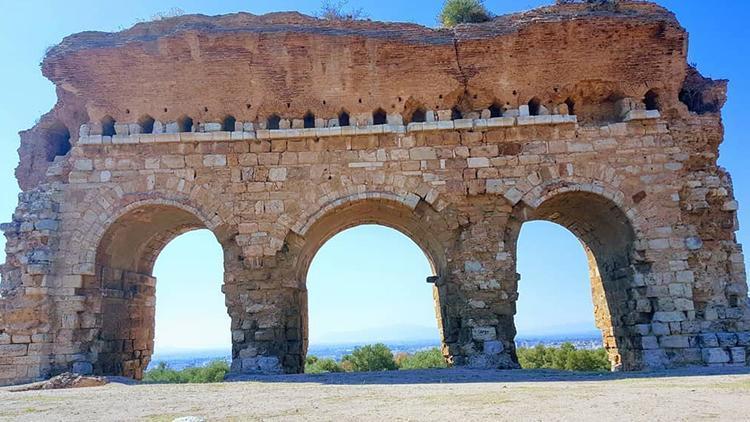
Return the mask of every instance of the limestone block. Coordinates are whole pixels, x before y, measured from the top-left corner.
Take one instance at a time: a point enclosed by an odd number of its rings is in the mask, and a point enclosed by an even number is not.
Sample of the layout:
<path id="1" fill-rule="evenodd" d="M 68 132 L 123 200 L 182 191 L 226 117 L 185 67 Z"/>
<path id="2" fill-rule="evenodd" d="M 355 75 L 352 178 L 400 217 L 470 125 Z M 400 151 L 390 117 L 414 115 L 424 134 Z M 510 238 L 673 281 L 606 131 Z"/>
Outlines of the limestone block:
<path id="1" fill-rule="evenodd" d="M 528 105 L 521 105 L 518 110 L 518 116 L 524 117 L 529 116 L 530 116 L 530 112 L 529 107 Z"/>
<path id="2" fill-rule="evenodd" d="M 692 236 L 685 239 L 685 243 L 686 247 L 690 250 L 697 250 L 702 248 L 703 247 L 703 243 L 701 239 L 698 237 Z"/>
<path id="3" fill-rule="evenodd" d="M 103 129 L 102 126 L 100 122 L 92 122 L 90 123 L 89 124 L 89 135 L 100 135 L 100 137 L 103 133 Z"/>
<path id="4" fill-rule="evenodd" d="M 618 115 L 619 116 L 624 118 L 630 110 L 636 110 L 638 107 L 638 103 L 635 99 L 627 97 L 629 98 L 625 98 L 618 100 L 615 104 L 615 108 Z"/>
<path id="5" fill-rule="evenodd" d="M 742 364 L 742 365 L 746 364 L 747 358 L 747 350 L 743 347 L 732 347 L 730 351 L 732 362 L 736 364 Z"/>
<path id="6" fill-rule="evenodd" d="M 659 337 L 659 342 L 662 348 L 686 348 L 690 347 L 689 338 L 690 337 L 678 335 L 670 335 L 668 336 L 663 336 Z"/>
<path id="7" fill-rule="evenodd" d="M 475 273 L 482 272 L 484 269 L 483 265 L 480 262 L 476 261 L 465 261 L 464 264 L 464 271 L 468 273 Z"/>
<path id="8" fill-rule="evenodd" d="M 74 373 L 84 375 L 89 375 L 93 373 L 93 366 L 90 362 L 84 361 L 80 361 L 78 362 L 74 362 L 71 369 Z"/>
<path id="9" fill-rule="evenodd" d="M 496 340 L 496 336 L 497 336 L 495 327 L 489 326 L 484 326 L 482 327 L 476 327 L 472 328 L 472 339 L 479 341 L 489 341 Z"/>
<path id="10" fill-rule="evenodd" d="M 87 124 L 82 124 L 79 129 L 79 138 L 86 137 L 90 135 L 90 126 Z"/>
<path id="11" fill-rule="evenodd" d="M 658 340 L 656 336 L 643 336 L 641 339 L 641 347 L 644 349 L 658 349 L 659 345 Z"/>
<path id="12" fill-rule="evenodd" d="M 738 345 L 743 346 L 750 346 L 750 332 L 742 332 L 737 334 L 738 341 Z"/>
<path id="13" fill-rule="evenodd" d="M 473 119 L 457 119 L 452 122 L 455 129 L 462 129 L 469 130 L 473 129 L 474 121 Z"/>
<path id="14" fill-rule="evenodd" d="M 484 344 L 484 353 L 489 354 L 494 354 L 494 355 L 502 353 L 504 349 L 502 342 L 495 340 L 491 341 L 485 341 Z"/>
<path id="15" fill-rule="evenodd" d="M 283 167 L 275 167 L 270 169 L 269 170 L 269 181 L 275 182 L 284 181 L 286 180 L 287 176 L 287 168 Z"/>
<path id="16" fill-rule="evenodd" d="M 58 222 L 56 220 L 48 219 L 43 219 L 38 221 L 37 220 L 34 224 L 34 225 L 37 230 L 46 230 L 53 231 L 57 230 L 58 226 Z"/>
<path id="17" fill-rule="evenodd" d="M 6 345 L 0 345 L 0 356 L 6 357 L 23 356 L 27 354 L 27 344 L 8 344 Z"/>
<path id="18" fill-rule="evenodd" d="M 659 110 L 632 110 L 627 112 L 623 118 L 623 122 L 627 122 L 639 120 L 657 119 L 661 117 Z"/>
<path id="19" fill-rule="evenodd" d="M 716 364 L 729 363 L 731 360 L 729 353 L 725 350 L 720 348 L 702 348 L 702 354 L 704 363 L 711 364 Z"/>
<path id="20" fill-rule="evenodd" d="M 281 119 L 279 123 L 279 129 L 288 129 L 292 128 L 292 122 L 288 119 Z"/>
<path id="21" fill-rule="evenodd" d="M 438 110 L 437 113 L 438 119 L 436 120 L 441 121 L 448 121 L 452 119 L 452 110 Z"/>
<path id="22" fill-rule="evenodd" d="M 403 118 L 401 114 L 399 113 L 390 113 L 386 115 L 387 123 L 387 124 L 392 125 L 403 125 Z"/>
<path id="23" fill-rule="evenodd" d="M 469 168 L 477 168 L 490 167 L 490 161 L 488 157 L 471 157 L 467 159 L 467 163 Z"/>
<path id="24" fill-rule="evenodd" d="M 165 132 L 169 134 L 172 134 L 179 133 L 179 124 L 176 122 L 167 122 Z"/>
<path id="25" fill-rule="evenodd" d="M 415 160 L 432 160 L 437 159 L 437 153 L 433 147 L 417 147 L 409 149 L 409 155 L 410 159 Z"/>
<path id="26" fill-rule="evenodd" d="M 329 119 L 327 123 L 327 127 L 331 128 L 338 127 L 340 126 L 339 119 L 337 118 L 332 118 L 334 119 Z"/>
<path id="27" fill-rule="evenodd" d="M 128 125 L 128 131 L 130 135 L 136 135 L 141 134 L 142 130 L 141 126 L 140 125 L 135 123 L 132 123 Z"/>
<path id="28" fill-rule="evenodd" d="M 222 125 L 221 123 L 213 122 L 208 122 L 210 123 L 206 123 L 202 124 L 203 131 L 206 132 L 215 132 L 222 131 Z"/>
<path id="29" fill-rule="evenodd" d="M 487 127 L 511 127 L 515 125 L 516 121 L 516 117 L 506 116 L 502 116 L 504 117 L 499 117 L 487 119 L 486 122 Z"/>
<path id="30" fill-rule="evenodd" d="M 139 138 L 136 134 L 136 136 L 125 135 L 121 135 L 117 134 L 119 135 L 114 135 L 112 138 L 112 143 L 121 145 L 124 144 L 136 144 L 139 142 Z"/>
<path id="31" fill-rule="evenodd" d="M 89 171 L 93 170 L 93 161 L 89 159 L 79 159 L 73 162 L 73 168 L 79 171 Z"/>
<path id="32" fill-rule="evenodd" d="M 9 334 L 5 333 L 0 333 L 0 345 L 6 345 L 11 343 L 11 337 Z"/>
<path id="33" fill-rule="evenodd" d="M 314 124 L 316 129 L 317 128 L 325 128 L 326 126 L 326 120 L 322 118 L 316 118 Z"/>
<path id="34" fill-rule="evenodd" d="M 118 135 L 126 135 L 126 136 L 130 134 L 129 129 L 129 124 L 125 124 L 117 123 L 114 125 L 115 129 L 115 134 Z"/>
<path id="35" fill-rule="evenodd" d="M 438 120 L 436 114 L 433 110 L 427 110 L 425 116 L 425 122 L 434 122 Z"/>
<path id="36" fill-rule="evenodd" d="M 292 119 L 291 124 L 291 128 L 294 129 L 300 129 L 304 128 L 304 120 L 302 119 Z"/>
<path id="37" fill-rule="evenodd" d="M 684 312 L 676 311 L 659 311 L 654 313 L 653 321 L 660 322 L 675 322 L 684 321 L 686 318 Z"/>
<path id="38" fill-rule="evenodd" d="M 220 154 L 211 154 L 203 156 L 203 165 L 207 167 L 223 167 L 227 165 L 227 160 L 226 155 Z"/>
<path id="39" fill-rule="evenodd" d="M 152 134 L 159 134 L 164 133 L 165 129 L 165 128 L 164 124 L 160 121 L 156 120 L 153 125 Z"/>
<path id="40" fill-rule="evenodd" d="M 254 123 L 250 122 L 244 122 L 242 126 L 242 131 L 248 132 L 252 132 L 255 131 L 255 127 Z"/>
<path id="41" fill-rule="evenodd" d="M 718 340 L 720 347 L 732 347 L 737 345 L 737 335 L 733 333 L 715 333 Z"/>

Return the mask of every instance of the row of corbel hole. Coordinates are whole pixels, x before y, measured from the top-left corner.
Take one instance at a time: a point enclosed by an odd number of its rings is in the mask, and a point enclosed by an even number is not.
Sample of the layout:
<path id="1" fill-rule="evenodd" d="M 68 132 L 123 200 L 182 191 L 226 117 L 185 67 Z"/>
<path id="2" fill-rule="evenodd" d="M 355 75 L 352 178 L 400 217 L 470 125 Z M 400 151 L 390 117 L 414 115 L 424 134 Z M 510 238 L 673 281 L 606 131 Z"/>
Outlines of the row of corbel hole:
<path id="1" fill-rule="evenodd" d="M 115 126 L 116 122 L 111 116 L 106 116 L 101 121 L 103 136 L 115 136 Z M 148 134 L 153 132 L 155 119 L 149 115 L 145 115 L 138 120 L 142 133 Z M 178 132 L 192 132 L 194 127 L 194 120 L 187 116 L 182 116 L 177 120 Z M 653 91 L 649 91 L 643 100 L 647 110 L 658 110 L 658 96 Z M 408 122 L 427 122 L 427 110 L 419 106 L 409 117 Z M 387 113 L 382 108 L 378 108 L 372 114 L 373 125 L 383 125 L 387 123 Z M 266 118 L 266 128 L 272 130 L 279 129 L 282 118 L 279 114 L 274 113 Z M 540 114 L 542 103 L 538 98 L 534 97 L 528 103 L 529 115 L 535 116 Z M 303 128 L 315 128 L 316 116 L 309 110 L 303 117 Z M 234 131 L 236 121 L 235 117 L 228 115 L 221 122 L 223 131 Z M 350 126 L 350 114 L 343 109 L 337 116 L 339 126 Z M 503 116 L 503 107 L 494 102 L 488 109 L 492 118 Z M 451 120 L 463 119 L 463 115 L 458 107 L 453 107 L 451 111 Z M 575 102 L 569 97 L 564 103 L 568 106 L 568 114 L 575 114 Z"/>

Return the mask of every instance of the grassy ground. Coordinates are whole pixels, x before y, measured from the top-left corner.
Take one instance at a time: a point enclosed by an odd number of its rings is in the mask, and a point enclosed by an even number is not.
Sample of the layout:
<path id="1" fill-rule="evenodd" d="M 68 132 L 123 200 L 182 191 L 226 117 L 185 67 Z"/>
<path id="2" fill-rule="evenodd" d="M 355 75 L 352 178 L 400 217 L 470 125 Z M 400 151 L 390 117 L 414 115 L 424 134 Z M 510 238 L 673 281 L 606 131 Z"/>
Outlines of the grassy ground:
<path id="1" fill-rule="evenodd" d="M 659 374 L 587 374 L 550 371 L 479 371 L 443 369 L 431 370 L 260 377 L 243 381 L 206 384 L 151 384 L 131 385 L 111 384 L 101 387 L 68 390 L 15 392 L 0 389 L 0 420 L 138 420 L 169 421 L 182 416 L 200 416 L 215 420 L 453 420 L 520 420 L 742 420 L 750 413 L 750 370 L 744 369 L 728 373 L 682 371 Z"/>

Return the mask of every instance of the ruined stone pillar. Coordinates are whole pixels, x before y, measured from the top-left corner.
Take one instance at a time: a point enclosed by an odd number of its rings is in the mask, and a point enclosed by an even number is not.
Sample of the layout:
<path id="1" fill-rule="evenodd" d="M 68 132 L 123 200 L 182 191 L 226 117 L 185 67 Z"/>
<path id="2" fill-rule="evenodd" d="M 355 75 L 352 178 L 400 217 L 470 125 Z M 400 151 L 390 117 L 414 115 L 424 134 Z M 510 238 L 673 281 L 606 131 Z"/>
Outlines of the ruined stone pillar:
<path id="1" fill-rule="evenodd" d="M 448 253 L 449 268 L 444 279 L 439 282 L 438 288 L 443 299 L 442 314 L 446 354 L 454 365 L 475 368 L 518 368 L 514 340 L 516 333 L 514 323 L 517 275 L 511 255 L 504 251 L 503 235 L 508 219 L 509 208 L 502 204 L 485 204 L 470 215 L 470 222 L 463 226 L 455 246 Z"/>
<path id="2" fill-rule="evenodd" d="M 306 345 L 302 337 L 302 326 L 306 313 L 306 292 L 293 275 L 293 270 L 287 257 L 246 257 L 243 262 L 243 268 L 226 276 L 224 291 L 229 314 L 231 318 L 232 340 L 232 359 L 231 372 L 238 374 L 253 374 L 298 373 L 303 371 L 304 350 Z"/>
<path id="3" fill-rule="evenodd" d="M 0 385 L 38 380 L 49 375 L 51 366 L 50 357 L 55 342 L 54 329 L 54 301 L 50 294 L 54 285 L 54 260 L 58 242 L 59 214 L 59 200 L 56 190 L 50 184 L 19 194 L 19 204 L 11 222 L 0 226 L 6 237 L 6 262 L 2 267 L 2 281 L 0 285 Z"/>

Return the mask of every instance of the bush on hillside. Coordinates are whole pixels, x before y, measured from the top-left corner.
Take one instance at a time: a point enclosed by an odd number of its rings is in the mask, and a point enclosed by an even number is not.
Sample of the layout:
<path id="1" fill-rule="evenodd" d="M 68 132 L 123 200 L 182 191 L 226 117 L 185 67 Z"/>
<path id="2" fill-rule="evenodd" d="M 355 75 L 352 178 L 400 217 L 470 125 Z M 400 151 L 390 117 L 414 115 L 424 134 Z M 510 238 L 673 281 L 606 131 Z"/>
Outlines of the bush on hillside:
<path id="1" fill-rule="evenodd" d="M 306 373 L 313 374 L 333 372 L 344 372 L 344 370 L 335 360 L 327 358 L 323 359 L 320 359 L 315 356 L 307 356 L 304 372 Z"/>
<path id="2" fill-rule="evenodd" d="M 483 0 L 446 0 L 442 10 L 438 17 L 441 24 L 445 27 L 449 28 L 462 23 L 478 23 L 490 20 L 492 16 L 484 5 Z"/>
<path id="3" fill-rule="evenodd" d="M 148 383 L 208 383 L 221 382 L 229 371 L 229 364 L 224 360 L 216 360 L 202 367 L 189 367 L 179 371 L 171 368 L 164 362 L 159 362 L 155 368 L 144 372 L 143 382 Z"/>
<path id="4" fill-rule="evenodd" d="M 606 351 L 602 348 L 594 350 L 579 350 L 571 343 L 564 343 L 561 347 L 557 348 L 538 345 L 532 348 L 519 348 L 517 351 L 519 362 L 522 368 L 527 369 L 554 369 L 572 371 L 609 371 L 611 367 Z"/>
<path id="5" fill-rule="evenodd" d="M 433 348 L 431 349 L 417 352 L 413 354 L 399 354 L 396 359 L 399 369 L 421 369 L 446 368 L 447 364 L 439 348 Z"/>
<path id="6" fill-rule="evenodd" d="M 347 355 L 342 358 L 342 367 L 347 368 L 343 365 L 346 363 L 350 366 L 352 371 L 356 372 L 367 371 L 375 371 L 394 370 L 398 369 L 391 351 L 386 345 L 379 343 L 377 344 L 364 346 L 355 348 L 351 355 Z"/>

